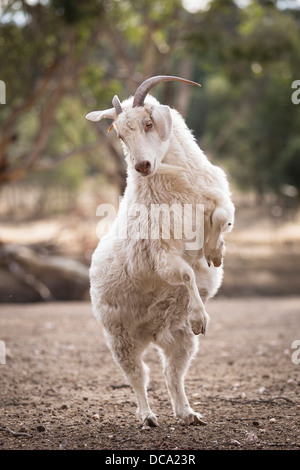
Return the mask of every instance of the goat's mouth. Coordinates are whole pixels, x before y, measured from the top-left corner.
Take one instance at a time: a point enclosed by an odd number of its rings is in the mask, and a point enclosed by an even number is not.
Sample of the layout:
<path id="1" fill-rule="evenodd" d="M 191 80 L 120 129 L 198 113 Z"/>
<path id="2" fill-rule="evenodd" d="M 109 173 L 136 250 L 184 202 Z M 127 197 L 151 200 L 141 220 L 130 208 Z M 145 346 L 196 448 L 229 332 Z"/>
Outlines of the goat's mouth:
<path id="1" fill-rule="evenodd" d="M 135 169 L 140 175 L 145 177 L 148 176 L 152 176 L 156 171 L 155 164 L 152 165 L 150 161 L 146 160 L 145 160 L 135 164 Z"/>

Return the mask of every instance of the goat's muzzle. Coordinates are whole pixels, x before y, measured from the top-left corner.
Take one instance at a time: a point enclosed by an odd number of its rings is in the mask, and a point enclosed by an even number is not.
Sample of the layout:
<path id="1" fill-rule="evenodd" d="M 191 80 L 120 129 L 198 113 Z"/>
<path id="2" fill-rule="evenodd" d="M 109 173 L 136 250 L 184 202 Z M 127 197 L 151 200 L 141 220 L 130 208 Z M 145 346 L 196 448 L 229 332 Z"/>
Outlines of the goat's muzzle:
<path id="1" fill-rule="evenodd" d="M 135 164 L 135 168 L 137 172 L 139 172 L 142 176 L 146 176 L 150 174 L 151 170 L 151 163 L 148 161 L 146 160 Z"/>

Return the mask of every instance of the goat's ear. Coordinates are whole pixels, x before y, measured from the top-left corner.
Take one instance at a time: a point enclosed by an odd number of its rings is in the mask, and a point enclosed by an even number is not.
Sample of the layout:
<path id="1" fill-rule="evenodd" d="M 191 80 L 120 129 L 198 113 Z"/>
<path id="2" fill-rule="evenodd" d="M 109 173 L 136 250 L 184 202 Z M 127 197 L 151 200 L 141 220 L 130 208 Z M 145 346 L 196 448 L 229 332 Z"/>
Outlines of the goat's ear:
<path id="1" fill-rule="evenodd" d="M 91 112 L 86 115 L 86 119 L 93 121 L 98 121 L 104 118 L 113 119 L 114 121 L 117 117 L 117 115 L 114 107 L 110 109 L 102 111 L 95 111 Z"/>
<path id="2" fill-rule="evenodd" d="M 172 121 L 171 112 L 169 107 L 164 105 L 161 105 L 157 106 L 153 106 L 152 112 L 151 115 L 154 122 L 154 124 L 159 135 L 162 141 L 166 141 L 169 137 L 171 132 L 172 126 Z"/>

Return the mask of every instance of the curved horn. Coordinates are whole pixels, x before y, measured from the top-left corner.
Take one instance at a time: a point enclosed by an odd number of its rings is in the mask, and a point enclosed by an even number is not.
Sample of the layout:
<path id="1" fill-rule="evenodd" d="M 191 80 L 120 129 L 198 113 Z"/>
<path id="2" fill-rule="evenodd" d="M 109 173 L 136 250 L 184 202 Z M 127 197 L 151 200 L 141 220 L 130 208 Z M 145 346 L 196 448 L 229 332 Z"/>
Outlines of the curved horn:
<path id="1" fill-rule="evenodd" d="M 162 75 L 160 76 L 155 76 L 148 79 L 143 82 L 138 88 L 135 93 L 133 103 L 133 107 L 143 106 L 145 98 L 151 89 L 156 85 L 162 82 L 169 81 L 178 81 L 189 84 L 198 86 L 200 87 L 201 85 L 195 82 L 178 77 L 174 76 L 166 76 Z"/>
<path id="2" fill-rule="evenodd" d="M 113 98 L 112 103 L 116 111 L 117 115 L 120 115 L 123 111 L 120 101 L 117 95 L 116 94 Z"/>

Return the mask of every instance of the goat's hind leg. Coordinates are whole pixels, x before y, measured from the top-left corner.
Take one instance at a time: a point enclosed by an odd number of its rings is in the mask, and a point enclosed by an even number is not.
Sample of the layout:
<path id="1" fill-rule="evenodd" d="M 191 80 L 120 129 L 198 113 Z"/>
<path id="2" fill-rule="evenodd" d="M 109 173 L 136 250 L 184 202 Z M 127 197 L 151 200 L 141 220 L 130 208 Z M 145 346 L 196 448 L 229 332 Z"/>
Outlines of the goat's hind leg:
<path id="1" fill-rule="evenodd" d="M 157 418 L 150 408 L 147 395 L 148 373 L 148 368 L 142 360 L 142 353 L 146 346 L 132 343 L 132 338 L 129 339 L 127 335 L 123 336 L 109 336 L 109 345 L 116 363 L 120 366 L 124 373 L 135 394 L 138 406 L 137 413 L 140 417 L 144 425 L 153 427 L 158 426 Z"/>
<path id="2" fill-rule="evenodd" d="M 164 342 L 163 337 L 158 344 L 161 349 L 161 353 L 167 385 L 171 399 L 174 412 L 174 415 L 180 419 L 185 425 L 194 424 L 206 424 L 202 419 L 202 415 L 192 409 L 187 398 L 184 387 L 184 377 L 193 356 L 196 352 L 198 343 L 196 337 L 188 330 L 179 330 L 173 334 L 173 342 Z"/>

